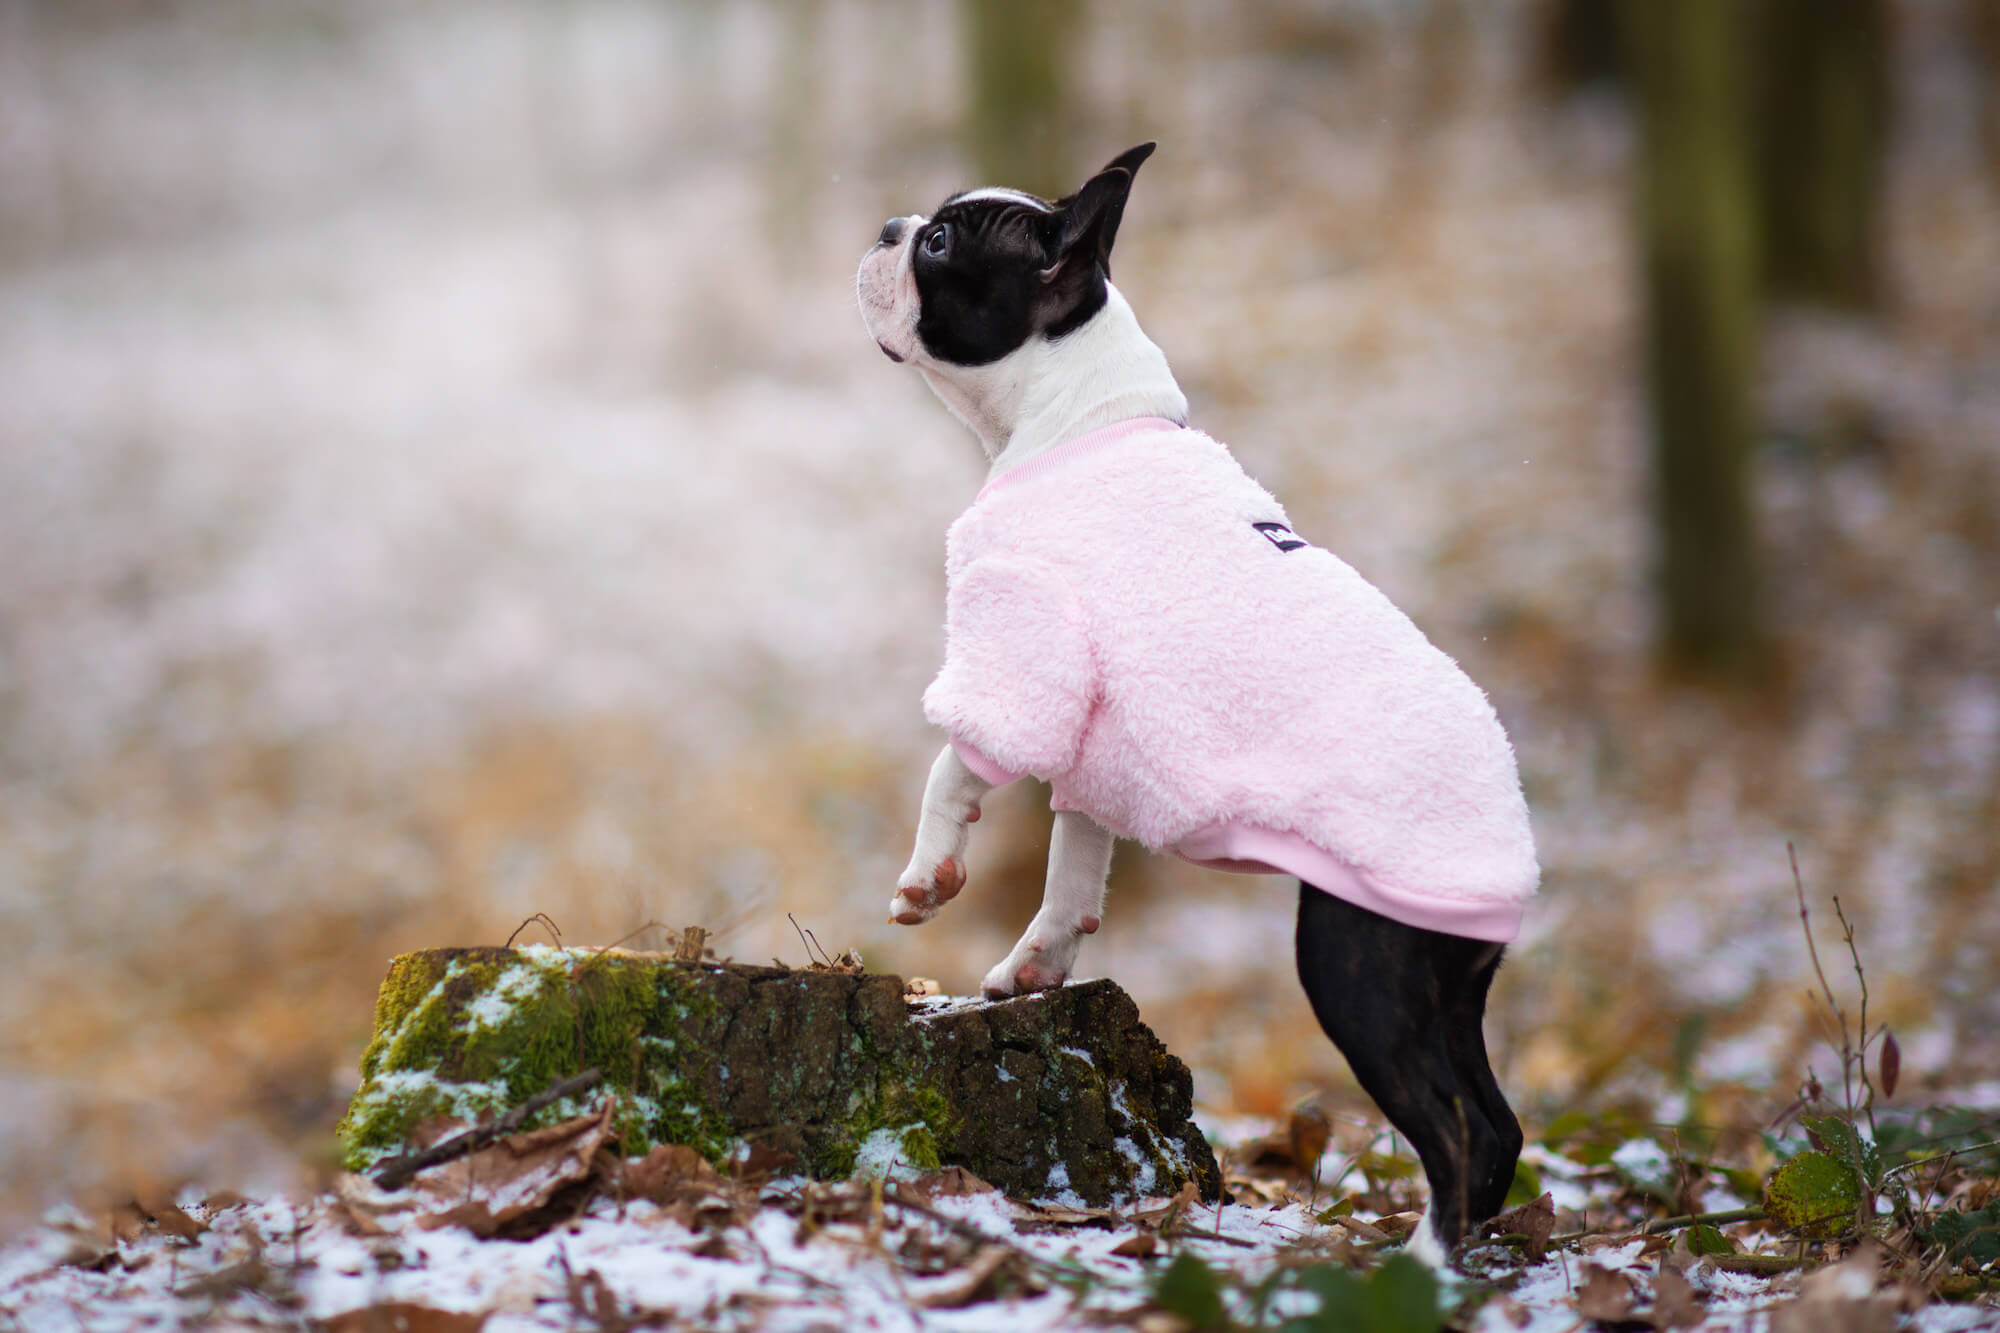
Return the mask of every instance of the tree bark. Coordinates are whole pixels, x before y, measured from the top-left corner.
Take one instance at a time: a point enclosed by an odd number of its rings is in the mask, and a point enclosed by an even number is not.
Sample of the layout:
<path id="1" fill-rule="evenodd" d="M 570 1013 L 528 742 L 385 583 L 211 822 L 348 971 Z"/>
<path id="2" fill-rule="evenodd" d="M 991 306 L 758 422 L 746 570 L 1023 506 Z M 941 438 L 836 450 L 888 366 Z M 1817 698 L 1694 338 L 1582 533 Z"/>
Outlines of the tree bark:
<path id="1" fill-rule="evenodd" d="M 1640 121 L 1637 167 L 1639 229 L 1644 276 L 1646 354 L 1652 419 L 1662 645 L 1668 664 L 1708 676 L 1742 678 L 1758 672 L 1764 658 L 1754 524 L 1748 473 L 1757 324 L 1757 216 L 1747 124 L 1748 53 L 1733 0 L 1631 0 L 1620 14 L 1630 45 Z"/>
<path id="2" fill-rule="evenodd" d="M 1069 54 L 1087 14 L 1081 0 L 962 0 L 963 43 L 970 81 L 965 136 L 982 184 L 1011 187 L 1057 198 L 1076 187 L 1068 151 Z"/>
<path id="3" fill-rule="evenodd" d="M 1875 309 L 1881 293 L 1876 227 L 1889 121 L 1889 18 L 1884 0 L 1764 0 L 1758 11 L 1756 117 L 1764 282 L 1769 295 L 1859 311 Z"/>

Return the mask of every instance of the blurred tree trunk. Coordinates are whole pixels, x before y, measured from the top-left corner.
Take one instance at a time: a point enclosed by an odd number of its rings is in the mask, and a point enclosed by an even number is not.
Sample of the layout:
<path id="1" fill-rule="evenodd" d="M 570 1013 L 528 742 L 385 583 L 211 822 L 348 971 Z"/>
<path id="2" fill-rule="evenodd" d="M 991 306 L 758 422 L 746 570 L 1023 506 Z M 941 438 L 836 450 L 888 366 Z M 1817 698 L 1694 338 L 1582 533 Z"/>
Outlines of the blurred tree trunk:
<path id="1" fill-rule="evenodd" d="M 1557 94 L 1568 94 L 1596 85 L 1612 85 L 1624 80 L 1626 55 L 1621 39 L 1620 6 L 1607 0 L 1548 0 L 1535 14 L 1538 74 Z"/>
<path id="2" fill-rule="evenodd" d="M 1757 212 L 1747 125 L 1748 55 L 1734 0 L 1629 0 L 1620 16 L 1628 41 L 1641 124 L 1636 165 L 1651 408 L 1663 648 L 1670 664 L 1710 676 L 1747 678 L 1763 664 L 1757 565 L 1748 472 L 1757 317 Z"/>
<path id="3" fill-rule="evenodd" d="M 1069 53 L 1087 16 L 1082 0 L 962 0 L 963 41 L 970 87 L 966 137 L 982 185 L 1003 185 L 1057 198 L 1076 187 L 1068 147 Z"/>
<path id="4" fill-rule="evenodd" d="M 1889 119 L 1889 17 L 1885 0 L 1763 0 L 1758 10 L 1757 171 L 1760 186 L 1763 278 L 1770 295 L 1857 310 L 1873 309 L 1879 296 L 1876 226 Z"/>
<path id="5" fill-rule="evenodd" d="M 1969 0 L 1972 34 L 1980 77 L 1980 99 L 1981 137 L 1989 175 L 1996 186 L 2000 186 L 2000 5 L 1990 0 Z"/>

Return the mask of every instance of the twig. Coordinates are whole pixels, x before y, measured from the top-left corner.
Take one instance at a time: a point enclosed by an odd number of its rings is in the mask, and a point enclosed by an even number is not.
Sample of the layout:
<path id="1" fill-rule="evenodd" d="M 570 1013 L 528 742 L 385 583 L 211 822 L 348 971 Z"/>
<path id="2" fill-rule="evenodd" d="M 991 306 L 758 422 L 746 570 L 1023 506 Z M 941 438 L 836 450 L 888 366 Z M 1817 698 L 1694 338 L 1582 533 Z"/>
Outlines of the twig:
<path id="1" fill-rule="evenodd" d="M 1635 1230 L 1623 1231 L 1613 1228 L 1588 1228 L 1569 1233 L 1553 1235 L 1548 1239 L 1550 1244 L 1572 1243 L 1592 1237 L 1625 1235 L 1630 1236 L 1658 1235 L 1692 1226 L 1705 1224 L 1720 1225 L 1738 1222 L 1762 1220 L 1767 1215 L 1762 1208 L 1749 1207 L 1741 1209 L 1675 1216 L 1646 1223 Z"/>
<path id="2" fill-rule="evenodd" d="M 1955 1148 L 1943 1153 L 1907 1162 L 1889 1170 L 1883 1176 L 1884 1181 L 1904 1172 L 1938 1161 L 1947 1161 L 1959 1156 L 1993 1149 L 2000 1148 L 2000 1139 L 1960 1148 Z"/>
<path id="3" fill-rule="evenodd" d="M 1769 1275 L 1792 1271 L 1807 1266 L 1811 1261 L 1805 1257 L 1778 1255 L 1717 1255 L 1704 1257 L 1705 1261 L 1724 1271 L 1752 1274 Z"/>
<path id="4" fill-rule="evenodd" d="M 398 1155 L 381 1163 L 374 1177 L 375 1184 L 382 1189 L 401 1189 L 422 1170 L 474 1152 L 513 1132 L 529 1118 L 563 1098 L 590 1089 L 602 1078 L 600 1069 L 592 1068 L 548 1087 L 488 1124 L 474 1127 L 417 1152 Z"/>
<path id="5" fill-rule="evenodd" d="M 1867 1067 L 1867 1052 L 1870 1041 L 1867 1016 L 1868 990 L 1864 972 L 1855 943 L 1854 928 L 1844 915 L 1837 894 L 1832 899 L 1837 919 L 1840 923 L 1860 990 L 1859 1027 L 1861 1043 L 1856 1059 L 1861 1083 L 1866 1095 L 1862 1108 L 1867 1116 L 1871 1137 L 1877 1137 L 1873 1106 L 1875 1091 Z"/>
<path id="6" fill-rule="evenodd" d="M 787 918 L 794 926 L 799 935 L 808 955 L 809 962 L 818 962 L 828 967 L 833 967 L 832 959 L 818 942 L 813 933 L 799 925 L 792 913 L 786 912 Z"/>
<path id="7" fill-rule="evenodd" d="M 1645 1235 L 1657 1235 L 1698 1225 L 1720 1225 L 1765 1219 L 1766 1213 L 1763 1208 L 1754 1206 L 1739 1209 L 1678 1216 L 1655 1220 L 1644 1225 L 1638 1234 Z"/>
<path id="8" fill-rule="evenodd" d="M 1843 1075 L 1843 1094 L 1849 1111 L 1853 1108 L 1850 1074 L 1852 1051 L 1844 1014 L 1829 984 L 1818 956 L 1813 936 L 1794 844 L 1788 840 L 1787 851 L 1794 882 L 1802 925 L 1813 967 L 1827 1005 L 1837 1023 Z"/>
<path id="9" fill-rule="evenodd" d="M 557 946 L 561 947 L 561 933 L 555 922 L 546 913 L 538 911 L 522 921 L 509 936 L 503 948 L 512 948 L 516 939 L 527 927 L 540 922 L 554 938 Z"/>

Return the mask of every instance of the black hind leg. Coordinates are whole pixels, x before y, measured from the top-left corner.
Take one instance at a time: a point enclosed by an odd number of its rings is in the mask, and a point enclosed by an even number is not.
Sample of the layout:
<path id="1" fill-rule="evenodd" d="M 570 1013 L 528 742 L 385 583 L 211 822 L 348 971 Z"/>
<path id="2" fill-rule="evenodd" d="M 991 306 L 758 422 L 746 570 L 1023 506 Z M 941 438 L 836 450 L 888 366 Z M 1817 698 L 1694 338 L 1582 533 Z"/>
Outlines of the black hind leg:
<path id="1" fill-rule="evenodd" d="M 1431 1190 L 1429 1221 L 1437 1241 L 1447 1250 L 1499 1207 L 1511 1181 L 1521 1133 L 1489 1069 L 1481 1029 L 1486 992 L 1500 957 L 1497 945 L 1403 925 L 1302 884 L 1296 943 L 1298 972 L 1318 1020 L 1348 1061 L 1362 1087 L 1418 1152 Z"/>
<path id="2" fill-rule="evenodd" d="M 1469 1167 L 1470 1222 L 1475 1225 L 1500 1212 L 1512 1183 L 1524 1138 L 1519 1123 L 1503 1095 L 1490 1068 L 1483 1035 L 1483 1019 L 1487 995 L 1500 963 L 1503 946 L 1489 943 L 1483 949 L 1488 955 L 1450 1005 L 1445 1025 L 1447 1050 L 1461 1087 L 1469 1093 L 1493 1133 L 1490 1152 L 1474 1155 Z"/>

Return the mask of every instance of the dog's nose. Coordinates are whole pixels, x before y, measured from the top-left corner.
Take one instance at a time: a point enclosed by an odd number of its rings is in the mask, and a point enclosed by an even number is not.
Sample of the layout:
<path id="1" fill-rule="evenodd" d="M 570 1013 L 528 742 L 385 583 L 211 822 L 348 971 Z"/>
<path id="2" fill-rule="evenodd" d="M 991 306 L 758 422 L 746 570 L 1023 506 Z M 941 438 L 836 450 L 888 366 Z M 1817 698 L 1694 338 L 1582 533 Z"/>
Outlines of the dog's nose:
<path id="1" fill-rule="evenodd" d="M 877 244 L 883 246 L 893 246 L 898 243 L 905 227 L 905 218 L 891 218 L 884 226 L 878 238 Z"/>

